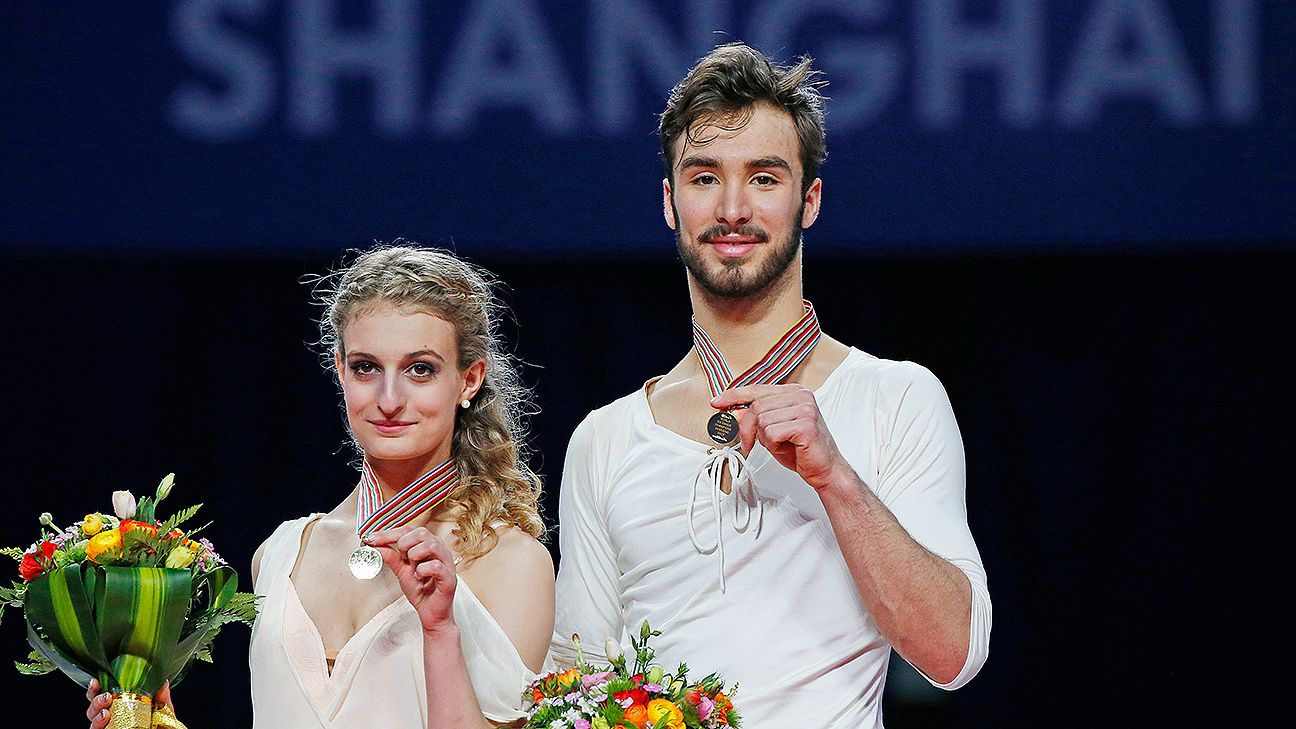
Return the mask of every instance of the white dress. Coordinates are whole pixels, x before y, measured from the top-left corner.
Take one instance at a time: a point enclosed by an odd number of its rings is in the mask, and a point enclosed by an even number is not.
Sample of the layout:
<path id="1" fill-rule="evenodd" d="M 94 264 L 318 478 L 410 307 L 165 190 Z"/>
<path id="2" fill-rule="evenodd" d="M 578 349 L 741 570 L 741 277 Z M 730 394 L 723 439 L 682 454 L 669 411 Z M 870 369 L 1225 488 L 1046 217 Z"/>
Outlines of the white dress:
<path id="1" fill-rule="evenodd" d="M 758 445 L 749 456 L 751 484 L 727 494 L 694 488 L 694 476 L 708 457 L 709 448 L 656 424 L 643 388 L 592 413 L 573 434 L 563 472 L 559 510 L 561 552 L 553 656 L 561 667 L 574 659 L 571 635 L 578 632 L 586 645 L 601 645 L 605 636 L 620 638 L 646 619 L 664 634 L 653 641 L 660 664 L 669 670 L 686 660 L 697 679 L 714 670 L 741 687 L 734 700 L 747 725 L 761 729 L 788 727 L 882 727 L 881 699 L 891 647 L 861 601 L 823 505 L 813 489 Z M 972 678 L 987 658 L 992 611 L 985 572 L 966 520 L 964 455 L 959 431 L 945 391 L 934 375 L 916 363 L 881 360 L 854 349 L 813 394 L 841 453 L 916 541 L 962 570 L 969 578 L 972 604 L 969 653 L 960 675 L 940 687 L 954 689 Z"/>
<path id="2" fill-rule="evenodd" d="M 301 603 L 289 576 L 299 552 L 302 531 L 316 515 L 283 523 L 267 541 L 254 591 L 264 597 L 252 634 L 249 656 L 255 729 L 340 729 L 380 727 L 387 729 L 427 729 L 427 704 L 420 623 L 414 608 L 402 595 L 373 617 L 339 650 L 332 672 L 328 670 L 322 638 Z M 468 671 L 483 714 L 494 722 L 507 723 L 522 717 L 522 692 L 535 676 L 525 665 L 511 641 L 462 579 L 457 584 L 452 608 Z"/>

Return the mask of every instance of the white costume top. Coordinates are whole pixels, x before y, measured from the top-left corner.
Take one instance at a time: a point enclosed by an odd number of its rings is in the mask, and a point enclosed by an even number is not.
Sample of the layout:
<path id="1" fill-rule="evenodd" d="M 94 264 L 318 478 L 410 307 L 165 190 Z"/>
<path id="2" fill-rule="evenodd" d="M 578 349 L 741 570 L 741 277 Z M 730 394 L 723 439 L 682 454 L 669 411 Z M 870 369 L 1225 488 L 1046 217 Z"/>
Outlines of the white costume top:
<path id="1" fill-rule="evenodd" d="M 709 448 L 655 424 L 643 388 L 590 414 L 573 434 L 564 468 L 560 498 L 560 564 L 553 654 L 560 666 L 573 663 L 572 633 L 579 633 L 585 646 L 599 646 L 606 636 L 621 637 L 645 620 L 664 633 L 652 643 L 664 669 L 687 661 L 694 680 L 718 671 L 729 685 L 740 684 L 734 705 L 752 727 L 878 727 L 890 648 L 861 601 L 819 497 L 796 473 L 782 466 L 759 444 L 749 456 L 751 484 L 719 495 L 722 524 L 717 535 L 708 484 L 693 492 L 694 480 Z M 971 582 L 970 651 L 960 675 L 940 687 L 953 690 L 971 680 L 987 658 L 992 609 L 983 566 L 966 521 L 964 454 L 960 435 L 945 391 L 935 376 L 915 363 L 882 360 L 854 349 L 813 394 L 841 453 L 916 541 L 962 570 Z M 691 539 L 686 523 L 691 498 L 698 541 Z M 717 537 L 723 540 L 724 592 L 721 586 Z"/>
<path id="2" fill-rule="evenodd" d="M 255 729 L 351 728 L 426 729 L 428 720 L 423 650 L 419 617 L 403 594 L 367 622 L 339 651 L 331 674 L 328 670 L 322 638 L 305 610 L 289 577 L 297 560 L 302 532 L 314 516 L 283 523 L 267 541 L 254 590 L 264 597 L 252 633 L 249 657 Z M 525 665 L 510 639 L 472 592 L 463 578 L 457 582 L 452 608 L 470 678 L 484 716 L 504 724 L 521 717 L 522 692 L 535 676 Z"/>

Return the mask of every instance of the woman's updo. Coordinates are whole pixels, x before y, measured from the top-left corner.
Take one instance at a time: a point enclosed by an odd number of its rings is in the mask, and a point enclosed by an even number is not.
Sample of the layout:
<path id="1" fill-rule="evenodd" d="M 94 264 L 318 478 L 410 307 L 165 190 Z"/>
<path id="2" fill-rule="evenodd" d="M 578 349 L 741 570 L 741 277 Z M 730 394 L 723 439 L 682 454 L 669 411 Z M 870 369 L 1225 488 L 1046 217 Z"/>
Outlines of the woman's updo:
<path id="1" fill-rule="evenodd" d="M 364 252 L 344 268 L 316 281 L 315 294 L 326 310 L 321 322 L 320 355 L 327 368 L 334 368 L 334 354 L 344 354 L 343 332 L 350 322 L 376 309 L 388 306 L 411 312 L 426 312 L 450 322 L 456 333 L 460 372 L 479 359 L 487 364 L 482 386 L 466 410 L 457 407 L 451 454 L 459 469 L 460 484 L 436 510 L 457 515 L 455 532 L 461 554 L 468 559 L 488 553 L 498 539 L 492 525 L 503 521 L 539 538 L 545 529 L 538 510 L 541 480 L 528 466 L 524 417 L 532 411 L 530 392 L 521 384 L 516 361 L 501 348 L 498 323 L 506 311 L 492 289 L 496 279 L 488 272 L 440 249 L 393 245 Z"/>

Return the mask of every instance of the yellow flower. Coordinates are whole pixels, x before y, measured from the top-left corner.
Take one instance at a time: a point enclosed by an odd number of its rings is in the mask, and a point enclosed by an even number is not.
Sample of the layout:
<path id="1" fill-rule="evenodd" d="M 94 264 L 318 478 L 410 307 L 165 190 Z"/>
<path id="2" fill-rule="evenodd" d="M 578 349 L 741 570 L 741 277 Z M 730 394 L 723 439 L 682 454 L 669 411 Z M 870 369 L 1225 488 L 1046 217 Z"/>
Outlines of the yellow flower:
<path id="1" fill-rule="evenodd" d="M 169 553 L 165 561 L 165 566 L 169 568 L 187 568 L 194 562 L 195 556 L 194 552 L 183 546 L 176 546 Z"/>
<path id="2" fill-rule="evenodd" d="M 120 549 L 123 545 L 122 535 L 119 529 L 103 530 L 90 539 L 86 546 L 86 556 L 94 562 L 103 553 L 115 549 Z"/>
<path id="3" fill-rule="evenodd" d="M 663 716 L 668 716 L 667 725 L 670 729 L 683 729 L 684 723 L 682 712 L 674 703 L 666 699 L 658 698 L 650 701 L 647 706 L 647 713 L 650 724 L 655 726 Z"/>
<path id="4" fill-rule="evenodd" d="M 102 531 L 104 525 L 101 517 L 95 513 L 85 515 L 81 529 L 83 534 L 88 537 L 92 537 Z"/>

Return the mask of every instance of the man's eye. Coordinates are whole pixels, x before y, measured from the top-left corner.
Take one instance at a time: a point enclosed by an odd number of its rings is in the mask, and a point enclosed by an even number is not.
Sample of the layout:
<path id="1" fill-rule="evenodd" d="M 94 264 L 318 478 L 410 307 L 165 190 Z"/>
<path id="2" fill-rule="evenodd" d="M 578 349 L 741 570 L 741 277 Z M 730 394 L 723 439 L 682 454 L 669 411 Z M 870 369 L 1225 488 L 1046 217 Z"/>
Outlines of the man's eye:
<path id="1" fill-rule="evenodd" d="M 715 184 L 719 181 L 714 175 L 708 174 L 702 174 L 693 179 L 693 184 L 704 185 L 710 185 Z"/>
<path id="2" fill-rule="evenodd" d="M 778 184 L 779 180 L 771 175 L 765 174 L 754 176 L 753 181 L 756 185 L 767 186 Z"/>

